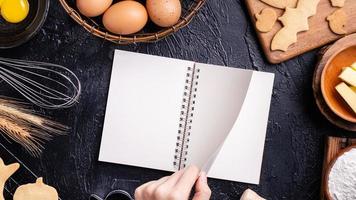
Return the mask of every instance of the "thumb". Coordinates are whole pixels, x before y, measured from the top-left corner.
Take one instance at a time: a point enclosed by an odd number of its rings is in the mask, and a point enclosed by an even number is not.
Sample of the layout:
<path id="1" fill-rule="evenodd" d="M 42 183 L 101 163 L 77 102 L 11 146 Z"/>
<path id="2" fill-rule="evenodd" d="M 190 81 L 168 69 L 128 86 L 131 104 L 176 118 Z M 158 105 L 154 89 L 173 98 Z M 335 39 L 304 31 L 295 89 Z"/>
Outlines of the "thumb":
<path id="1" fill-rule="evenodd" d="M 209 200 L 211 195 L 211 191 L 207 183 L 207 177 L 205 172 L 201 172 L 201 174 L 196 183 L 195 187 L 195 191 L 196 193 L 194 195 L 193 200 Z"/>

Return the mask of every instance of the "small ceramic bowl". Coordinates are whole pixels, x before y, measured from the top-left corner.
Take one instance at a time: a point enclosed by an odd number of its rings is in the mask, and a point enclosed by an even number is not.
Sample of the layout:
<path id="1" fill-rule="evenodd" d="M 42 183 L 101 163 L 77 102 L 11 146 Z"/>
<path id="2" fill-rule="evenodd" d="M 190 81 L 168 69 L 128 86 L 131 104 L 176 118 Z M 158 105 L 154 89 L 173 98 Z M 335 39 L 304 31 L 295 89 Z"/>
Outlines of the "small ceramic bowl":
<path id="1" fill-rule="evenodd" d="M 327 62 L 323 70 L 321 77 L 321 88 L 322 94 L 327 104 L 332 111 L 337 115 L 345 120 L 350 121 L 348 122 L 356 123 L 356 115 L 349 106 L 344 100 L 338 93 L 335 88 L 338 84 L 342 82 L 338 77 L 344 67 L 350 66 L 352 63 L 356 62 L 356 43 L 354 46 L 350 46 L 340 50 L 332 56 L 330 58 Z"/>
<path id="2" fill-rule="evenodd" d="M 42 26 L 46 18 L 48 13 L 50 0 L 28 0 L 30 7 L 29 13 L 25 20 L 19 23 L 13 24 L 7 22 L 0 16 L 0 49 L 4 49 L 11 48 L 18 46 L 26 42 L 36 34 Z"/>
<path id="3" fill-rule="evenodd" d="M 335 157 L 330 163 L 327 167 L 326 172 L 324 176 L 323 190 L 325 194 L 327 200 L 334 200 L 331 196 L 330 194 L 328 182 L 329 182 L 329 177 L 331 170 L 333 167 L 338 158 L 345 154 L 347 152 L 348 152 L 353 149 L 356 149 L 356 145 L 352 145 L 344 149 L 335 156 Z"/>

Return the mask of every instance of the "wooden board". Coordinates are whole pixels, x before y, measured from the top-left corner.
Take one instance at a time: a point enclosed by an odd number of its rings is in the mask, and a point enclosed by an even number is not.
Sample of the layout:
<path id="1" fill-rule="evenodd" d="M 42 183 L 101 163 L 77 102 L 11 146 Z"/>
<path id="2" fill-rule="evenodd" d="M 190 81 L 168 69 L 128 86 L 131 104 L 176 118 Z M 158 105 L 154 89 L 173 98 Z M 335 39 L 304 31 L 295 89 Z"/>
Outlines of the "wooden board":
<path id="1" fill-rule="evenodd" d="M 325 148 L 322 176 L 321 196 L 321 200 L 326 200 L 325 188 L 323 187 L 324 183 L 324 177 L 327 170 L 327 168 L 331 161 L 345 148 L 352 145 L 356 145 L 356 139 L 335 137 L 327 137 L 325 143 Z"/>
<path id="2" fill-rule="evenodd" d="M 318 6 L 316 15 L 309 18 L 309 30 L 307 31 L 298 33 L 298 42 L 290 46 L 286 52 L 278 51 L 271 51 L 270 48 L 271 41 L 276 32 L 281 29 L 282 26 L 280 22 L 276 23 L 271 31 L 267 33 L 262 33 L 256 30 L 258 37 L 264 52 L 269 62 L 274 63 L 279 63 L 311 50 L 322 46 L 338 39 L 342 37 L 341 35 L 337 35 L 332 32 L 329 28 L 326 18 L 329 15 L 337 9 L 339 9 L 335 7 L 331 7 L 330 0 L 320 0 Z M 356 32 L 356 0 L 346 0 L 345 5 L 343 8 L 348 16 L 348 20 L 346 28 L 348 34 Z M 264 8 L 268 7 L 273 8 L 259 0 L 246 0 L 247 7 L 251 18 L 254 25 L 255 25 L 256 19 L 254 15 L 259 12 Z M 285 10 L 274 8 L 278 16 L 281 16 L 284 11 Z"/>

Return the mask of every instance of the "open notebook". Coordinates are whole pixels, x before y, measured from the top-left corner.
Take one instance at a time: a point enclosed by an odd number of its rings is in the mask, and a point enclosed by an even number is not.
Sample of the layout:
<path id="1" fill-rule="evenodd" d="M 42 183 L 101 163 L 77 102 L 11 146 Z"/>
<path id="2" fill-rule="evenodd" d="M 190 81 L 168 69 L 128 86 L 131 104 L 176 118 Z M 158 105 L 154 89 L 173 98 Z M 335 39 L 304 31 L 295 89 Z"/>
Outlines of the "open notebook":
<path id="1" fill-rule="evenodd" d="M 260 174 L 269 109 L 274 76 L 273 74 L 212 65 L 117 50 L 115 53 L 108 100 L 99 157 L 101 161 L 171 171 L 175 171 L 191 164 L 197 165 L 207 172 L 209 177 L 228 180 L 258 184 Z"/>

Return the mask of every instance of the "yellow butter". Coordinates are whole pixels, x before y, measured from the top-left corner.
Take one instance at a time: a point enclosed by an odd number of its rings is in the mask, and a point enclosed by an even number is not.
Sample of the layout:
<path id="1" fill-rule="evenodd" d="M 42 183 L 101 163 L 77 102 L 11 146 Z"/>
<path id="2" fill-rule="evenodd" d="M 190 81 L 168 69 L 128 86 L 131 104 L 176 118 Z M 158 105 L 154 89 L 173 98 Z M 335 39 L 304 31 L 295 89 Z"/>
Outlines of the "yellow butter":
<path id="1" fill-rule="evenodd" d="M 356 94 L 356 87 L 352 86 L 351 88 Z"/>
<path id="2" fill-rule="evenodd" d="M 356 115 L 356 92 L 354 91 L 348 86 L 343 82 L 341 83 L 335 87 L 337 91 L 346 102 L 351 108 L 355 113 Z"/>
<path id="3" fill-rule="evenodd" d="M 352 69 L 356 70 L 356 62 L 354 62 L 351 66 Z"/>
<path id="4" fill-rule="evenodd" d="M 352 67 L 347 67 L 346 69 L 342 71 L 342 72 L 339 76 L 340 80 L 341 79 L 352 86 L 356 87 L 356 71 L 351 68 Z"/>

